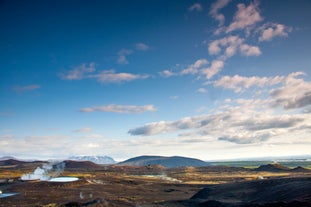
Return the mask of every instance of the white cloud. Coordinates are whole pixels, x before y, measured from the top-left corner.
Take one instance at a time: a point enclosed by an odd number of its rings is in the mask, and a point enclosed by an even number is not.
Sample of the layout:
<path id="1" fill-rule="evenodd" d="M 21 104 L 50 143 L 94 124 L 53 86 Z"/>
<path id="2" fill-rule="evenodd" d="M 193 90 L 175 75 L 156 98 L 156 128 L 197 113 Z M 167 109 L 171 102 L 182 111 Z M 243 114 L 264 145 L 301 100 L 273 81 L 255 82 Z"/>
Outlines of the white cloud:
<path id="1" fill-rule="evenodd" d="M 94 63 L 90 63 L 89 65 L 85 64 L 83 64 L 71 70 L 65 74 L 61 74 L 61 78 L 65 80 L 76 80 L 91 79 L 95 79 L 99 82 L 104 83 L 118 83 L 127 82 L 139 79 L 145 79 L 149 77 L 149 75 L 145 74 L 120 73 L 116 73 L 114 69 L 108 70 L 104 70 L 96 72 L 95 65 Z"/>
<path id="2" fill-rule="evenodd" d="M 225 76 L 214 82 L 214 87 L 221 87 L 233 90 L 237 93 L 243 92 L 251 87 L 261 87 L 272 86 L 281 84 L 282 86 L 270 90 L 270 96 L 269 100 L 272 107 L 276 107 L 280 106 L 284 109 L 292 109 L 303 108 L 311 105 L 311 83 L 297 77 L 305 74 L 302 72 L 297 72 L 289 74 L 288 76 L 262 77 L 255 76 L 249 77 L 245 77 L 237 75 L 233 76 Z"/>
<path id="3" fill-rule="evenodd" d="M 29 91 L 31 91 L 41 88 L 41 86 L 36 84 L 31 84 L 33 85 L 20 86 L 18 85 L 13 87 L 13 90 L 18 93 L 23 93 Z"/>
<path id="4" fill-rule="evenodd" d="M 199 93 L 206 93 L 208 91 L 204 88 L 200 88 L 196 91 Z"/>
<path id="5" fill-rule="evenodd" d="M 135 105 L 118 105 L 110 104 L 112 105 L 99 106 L 84 108 L 80 109 L 80 112 L 93 112 L 97 111 L 104 112 L 121 113 L 124 114 L 134 114 L 146 112 L 151 111 L 157 111 L 157 109 L 152 105 L 137 106 Z"/>
<path id="6" fill-rule="evenodd" d="M 208 64 L 208 60 L 206 59 L 201 59 L 197 60 L 194 64 L 189 65 L 185 70 L 184 68 L 181 72 L 181 75 L 191 74 L 195 74 L 199 72 L 201 68 L 207 64 Z"/>
<path id="7" fill-rule="evenodd" d="M 173 100 L 175 100 L 179 98 L 179 96 L 170 96 L 169 98 Z"/>
<path id="8" fill-rule="evenodd" d="M 88 64 L 84 63 L 76 67 L 72 70 L 71 70 L 66 73 L 62 73 L 60 76 L 62 79 L 67 80 L 79 80 L 84 79 L 87 74 L 95 72 L 95 62 L 94 64 L 93 62 Z"/>
<path id="9" fill-rule="evenodd" d="M 202 70 L 202 75 L 203 73 L 206 77 L 206 79 L 210 79 L 221 71 L 224 66 L 224 61 L 220 60 L 214 60 L 213 62 L 212 60 L 211 66 Z"/>
<path id="10" fill-rule="evenodd" d="M 170 70 L 165 70 L 158 73 L 160 74 L 160 75 L 164 77 L 169 77 L 178 75 L 178 74 L 173 72 Z"/>
<path id="11" fill-rule="evenodd" d="M 219 10 L 225 7 L 231 0 L 217 0 L 216 2 L 212 4 L 209 14 L 215 19 L 219 22 L 219 26 L 222 26 L 223 25 L 225 20 L 225 16 L 224 15 L 219 13 Z"/>
<path id="12" fill-rule="evenodd" d="M 219 40 L 216 40 L 210 43 L 208 48 L 209 54 L 214 55 L 216 55 L 220 53 L 221 51 L 221 49 L 219 45 L 220 44 Z"/>
<path id="13" fill-rule="evenodd" d="M 258 3 L 256 0 L 254 3 L 250 3 L 247 7 L 243 4 L 239 4 L 237 5 L 238 9 L 233 19 L 233 21 L 228 27 L 226 30 L 226 33 L 232 32 L 232 31 L 245 29 L 248 30 L 257 23 L 263 20 L 259 12 Z"/>
<path id="14" fill-rule="evenodd" d="M 124 48 L 122 49 L 118 52 L 118 58 L 117 62 L 120 64 L 129 64 L 128 59 L 127 61 L 127 56 L 132 54 L 133 52 L 133 50 L 125 49 Z"/>
<path id="15" fill-rule="evenodd" d="M 242 55 L 247 56 L 257 56 L 261 55 L 261 51 L 259 47 L 257 46 L 251 46 L 246 44 L 242 44 L 240 47 L 240 51 Z"/>
<path id="16" fill-rule="evenodd" d="M 131 135 L 136 135 L 147 136 L 165 133 L 175 133 L 175 132 L 184 134 L 186 129 L 186 133 L 190 133 L 202 138 L 206 136 L 213 137 L 220 140 L 224 140 L 237 143 L 238 144 L 245 144 L 263 142 L 275 136 L 280 136 L 278 135 L 289 133 L 294 130 L 301 130 L 301 126 L 304 126 L 309 120 L 306 115 L 302 114 L 296 115 L 278 115 L 270 113 L 271 112 L 262 113 L 251 108 L 247 105 L 240 105 L 237 107 L 232 107 L 225 111 L 213 114 L 207 114 L 199 116 L 188 117 L 175 121 L 162 121 L 150 123 L 143 126 L 128 130 Z M 260 104 L 256 107 L 262 107 Z"/>
<path id="17" fill-rule="evenodd" d="M 234 36 L 230 35 L 230 36 L 219 39 L 214 41 L 209 44 L 209 48 L 208 49 L 210 54 L 214 55 L 218 55 L 221 51 L 221 47 L 225 48 L 225 50 L 224 54 L 225 58 L 231 57 L 236 54 L 236 52 L 239 47 L 244 41 L 244 39 L 239 37 L 240 36 Z"/>
<path id="18" fill-rule="evenodd" d="M 285 76 L 267 77 L 257 77 L 259 76 L 246 77 L 238 75 L 233 75 L 235 76 L 224 76 L 218 80 L 214 82 L 214 86 L 217 87 L 222 87 L 226 89 L 229 89 L 233 90 L 237 93 L 243 92 L 253 86 L 262 87 L 269 85 L 275 85 L 280 83 L 285 80 Z"/>
<path id="19" fill-rule="evenodd" d="M 132 135 L 147 136 L 154 136 L 165 133 L 176 133 L 182 136 L 189 134 L 196 139 L 204 139 L 208 137 L 213 140 L 230 142 L 236 144 L 277 143 L 282 142 L 282 137 L 286 136 L 286 140 L 296 141 L 296 134 L 302 134 L 301 139 L 304 140 L 311 134 L 310 128 L 311 118 L 308 112 L 311 105 L 311 83 L 298 78 L 305 73 L 300 72 L 292 73 L 287 76 L 263 77 L 254 76 L 250 77 L 245 77 L 237 75 L 232 77 L 226 76 L 214 82 L 214 86 L 227 88 L 238 92 L 242 92 L 252 87 L 260 87 L 266 89 L 262 91 L 269 92 L 264 99 L 250 99 L 224 100 L 223 104 L 211 113 L 198 116 L 187 117 L 174 121 L 163 121 L 148 123 L 139 127 L 130 129 L 128 133 Z M 307 109 L 299 113 L 292 113 L 285 114 L 287 109 Z M 276 106 L 285 109 L 282 113 L 274 111 Z M 275 89 L 270 90 L 266 90 L 272 87 Z"/>
<path id="20" fill-rule="evenodd" d="M 116 83 L 127 82 L 139 79 L 145 79 L 149 77 L 149 75 L 144 74 L 146 75 L 127 73 L 117 73 L 113 70 L 104 70 L 96 74 L 89 76 L 89 77 L 97 79 L 99 82 L 104 83 Z"/>
<path id="21" fill-rule="evenodd" d="M 149 50 L 150 47 L 146 44 L 142 43 L 137 43 L 135 46 L 136 50 L 144 51 Z"/>
<path id="22" fill-rule="evenodd" d="M 203 9 L 202 5 L 199 3 L 195 3 L 189 7 L 188 10 L 191 11 L 202 11 Z"/>
<path id="23" fill-rule="evenodd" d="M 0 134 L 0 139 L 10 139 L 14 138 L 14 135 L 10 134 Z"/>
<path id="24" fill-rule="evenodd" d="M 221 52 L 223 47 L 224 51 L 224 52 L 221 57 L 225 59 L 229 58 L 233 56 L 238 52 L 236 51 L 240 51 L 241 54 L 245 56 L 257 56 L 261 54 L 260 48 L 257 46 L 251 46 L 247 44 L 244 44 L 245 39 L 241 38 L 237 36 L 230 35 L 230 36 L 222 38 L 222 39 L 215 40 L 210 43 L 208 48 L 209 54 L 214 55 L 219 55 Z"/>
<path id="25" fill-rule="evenodd" d="M 73 132 L 78 133 L 83 133 L 92 132 L 92 129 L 88 127 L 83 127 L 85 128 L 81 128 L 73 131 Z"/>
<path id="26" fill-rule="evenodd" d="M 270 90 L 270 94 L 273 99 L 272 107 L 273 106 L 280 106 L 285 109 L 289 109 L 302 108 L 311 105 L 311 82 L 307 82 L 302 79 L 296 77 L 300 76 L 305 74 L 301 72 L 297 72 L 291 74 L 287 76 L 282 87 L 275 89 Z"/>
<path id="27" fill-rule="evenodd" d="M 259 41 L 270 41 L 275 37 L 287 37 L 289 32 L 293 31 L 291 27 L 286 27 L 286 26 L 282 24 L 278 24 L 274 23 L 275 24 L 267 24 L 260 28 L 261 32 L 262 32 L 260 38 L 259 36 Z"/>

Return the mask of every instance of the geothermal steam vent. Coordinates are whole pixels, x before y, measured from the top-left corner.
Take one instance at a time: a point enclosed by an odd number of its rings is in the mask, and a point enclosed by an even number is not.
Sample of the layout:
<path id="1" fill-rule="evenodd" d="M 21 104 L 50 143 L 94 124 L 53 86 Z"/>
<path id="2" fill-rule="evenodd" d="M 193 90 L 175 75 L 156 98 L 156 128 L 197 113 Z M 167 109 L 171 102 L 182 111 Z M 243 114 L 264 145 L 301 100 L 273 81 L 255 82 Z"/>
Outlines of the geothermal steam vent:
<path id="1" fill-rule="evenodd" d="M 61 163 L 47 163 L 43 164 L 42 169 L 41 167 L 37 167 L 34 171 L 35 172 L 23 174 L 20 179 L 26 181 L 37 180 L 53 182 L 71 182 L 76 181 L 79 179 L 75 177 L 59 177 L 59 175 L 63 172 L 65 167 L 65 163 L 63 162 L 59 162 Z"/>

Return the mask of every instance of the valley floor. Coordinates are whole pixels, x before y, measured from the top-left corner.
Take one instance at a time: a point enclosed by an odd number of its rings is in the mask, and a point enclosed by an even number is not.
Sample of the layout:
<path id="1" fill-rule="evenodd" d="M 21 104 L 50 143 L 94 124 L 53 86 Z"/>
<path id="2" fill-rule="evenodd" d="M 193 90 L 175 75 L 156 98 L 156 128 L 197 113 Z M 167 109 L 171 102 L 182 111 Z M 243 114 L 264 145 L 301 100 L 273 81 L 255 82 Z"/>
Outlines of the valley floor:
<path id="1" fill-rule="evenodd" d="M 23 174 L 36 166 L 27 166 L 23 168 L 14 167 L 0 167 L 0 190 L 4 193 L 19 193 L 11 197 L 1 198 L 0 207 L 17 206 L 29 207 L 40 206 L 50 207 L 73 206 L 110 206 L 123 207 L 127 206 L 140 207 L 152 207 L 169 206 L 174 207 L 197 206 L 235 206 L 242 205 L 241 196 L 254 196 L 249 198 L 255 200 L 255 194 L 249 194 L 259 182 L 265 182 L 266 186 L 270 186 L 277 190 L 274 180 L 278 180 L 282 179 L 281 186 L 286 186 L 286 183 L 291 182 L 290 187 L 294 189 L 297 183 L 298 190 L 305 191 L 293 198 L 302 202 L 307 202 L 307 205 L 311 204 L 311 188 L 305 188 L 311 184 L 311 172 L 281 172 L 255 171 L 250 169 L 226 167 L 220 166 L 202 167 L 196 168 L 192 167 L 178 168 L 163 168 L 159 166 L 138 167 L 122 166 L 101 166 L 97 168 L 68 168 L 63 172 L 62 176 L 71 176 L 78 177 L 80 180 L 73 182 L 55 183 L 44 181 L 22 181 L 18 178 Z M 205 189 L 207 189 L 203 197 L 194 196 Z M 282 196 L 286 195 L 287 191 L 284 187 Z M 246 188 L 244 183 L 251 183 Z M 215 201 L 219 203 L 210 204 Z M 273 201 L 272 197 L 268 202 Z M 277 202 L 281 198 L 276 198 Z"/>

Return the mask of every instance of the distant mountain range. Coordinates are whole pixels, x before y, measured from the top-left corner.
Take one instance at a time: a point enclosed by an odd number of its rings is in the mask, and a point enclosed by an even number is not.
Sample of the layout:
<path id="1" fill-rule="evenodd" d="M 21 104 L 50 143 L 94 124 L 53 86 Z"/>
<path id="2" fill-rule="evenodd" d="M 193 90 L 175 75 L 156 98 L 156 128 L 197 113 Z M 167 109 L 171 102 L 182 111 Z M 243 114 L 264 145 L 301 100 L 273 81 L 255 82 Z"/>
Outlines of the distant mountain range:
<path id="1" fill-rule="evenodd" d="M 177 167 L 184 167 L 188 166 L 199 167 L 206 166 L 210 165 L 208 163 L 198 159 L 183 157 L 175 156 L 171 157 L 157 156 L 138 156 L 140 157 L 135 157 L 122 162 L 118 163 L 119 165 L 136 166 L 160 165 L 161 165 L 165 167 L 172 167 L 170 168 Z"/>
<path id="2" fill-rule="evenodd" d="M 69 157 L 69 160 L 80 161 L 90 161 L 97 164 L 114 164 L 117 162 L 114 159 L 108 156 L 73 156 Z"/>

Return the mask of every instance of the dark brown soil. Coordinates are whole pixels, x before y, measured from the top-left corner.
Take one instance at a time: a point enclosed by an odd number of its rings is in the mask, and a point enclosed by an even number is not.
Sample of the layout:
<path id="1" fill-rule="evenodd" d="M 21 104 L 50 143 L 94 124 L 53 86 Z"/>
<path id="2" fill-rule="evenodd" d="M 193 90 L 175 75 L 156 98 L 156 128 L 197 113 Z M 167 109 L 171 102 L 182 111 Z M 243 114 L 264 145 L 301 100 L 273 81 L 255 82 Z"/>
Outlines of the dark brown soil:
<path id="1" fill-rule="evenodd" d="M 127 206 L 140 207 L 158 207 L 163 206 L 176 207 L 199 206 L 240 206 L 248 204 L 257 207 L 298 205 L 297 201 L 302 206 L 310 204 L 311 172 L 290 172 L 281 174 L 276 172 L 264 172 L 270 177 L 265 180 L 256 180 L 257 177 L 263 175 L 263 172 L 255 172 L 247 169 L 222 167 L 180 168 L 165 168 L 158 166 L 135 167 L 131 166 L 94 166 L 87 163 L 75 163 L 68 164 L 62 176 L 70 176 L 79 177 L 79 181 L 64 183 L 55 183 L 44 181 L 22 181 L 18 178 L 24 173 L 39 166 L 38 163 L 16 165 L 8 167 L 4 166 L 0 167 L 0 190 L 4 193 L 16 192 L 20 194 L 10 197 L 0 198 L 0 207 L 35 207 L 39 206 L 52 207 L 77 206 L 102 206 L 123 207 Z M 209 183 L 218 183 L 212 185 Z"/>

